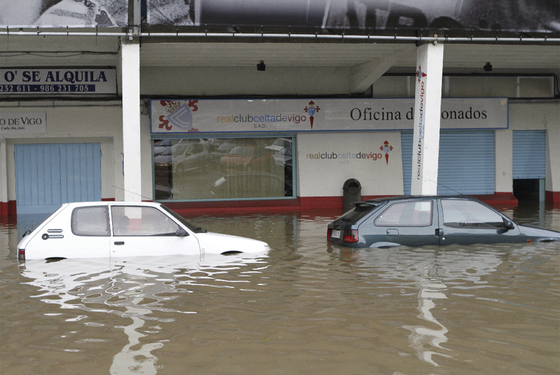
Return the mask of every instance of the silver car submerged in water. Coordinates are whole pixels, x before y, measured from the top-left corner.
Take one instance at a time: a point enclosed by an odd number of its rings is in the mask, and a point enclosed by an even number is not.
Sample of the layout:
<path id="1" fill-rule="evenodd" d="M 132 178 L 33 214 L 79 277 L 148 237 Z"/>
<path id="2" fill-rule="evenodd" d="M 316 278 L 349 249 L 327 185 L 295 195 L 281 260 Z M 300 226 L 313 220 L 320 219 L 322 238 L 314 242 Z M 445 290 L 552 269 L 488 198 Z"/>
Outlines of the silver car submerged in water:
<path id="1" fill-rule="evenodd" d="M 447 196 L 405 196 L 401 197 L 382 198 L 356 203 L 355 207 L 336 220 L 329 224 L 327 238 L 330 243 L 337 245 L 362 248 L 367 247 L 421 246 L 430 245 L 434 246 L 455 244 L 466 245 L 480 243 L 511 243 L 560 241 L 560 232 L 532 227 L 515 223 L 508 217 L 493 208 L 474 198 L 462 196 L 455 197 Z"/>

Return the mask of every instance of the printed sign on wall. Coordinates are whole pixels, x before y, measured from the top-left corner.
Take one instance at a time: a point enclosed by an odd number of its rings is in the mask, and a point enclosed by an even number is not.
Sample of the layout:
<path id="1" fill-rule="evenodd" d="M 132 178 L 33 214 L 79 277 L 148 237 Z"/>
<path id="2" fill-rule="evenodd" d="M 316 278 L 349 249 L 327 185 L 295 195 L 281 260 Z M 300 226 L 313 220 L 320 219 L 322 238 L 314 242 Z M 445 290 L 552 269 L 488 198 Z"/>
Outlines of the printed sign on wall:
<path id="1" fill-rule="evenodd" d="M 153 134 L 203 132 L 289 132 L 381 130 L 412 130 L 414 123 L 414 98 L 404 99 L 277 99 L 238 100 L 151 100 L 151 130 Z M 508 129 L 508 100 L 504 98 L 459 98 L 442 100 L 441 115 L 441 129 Z"/>
<path id="2" fill-rule="evenodd" d="M 0 96 L 17 95 L 83 95 L 116 94 L 116 70 L 112 68 L 101 69 L 79 68 L 52 69 L 15 68 L 11 69 L 0 69 Z"/>
<path id="3" fill-rule="evenodd" d="M 0 113 L 0 135 L 30 134 L 41 134 L 46 133 L 46 112 L 20 113 Z"/>

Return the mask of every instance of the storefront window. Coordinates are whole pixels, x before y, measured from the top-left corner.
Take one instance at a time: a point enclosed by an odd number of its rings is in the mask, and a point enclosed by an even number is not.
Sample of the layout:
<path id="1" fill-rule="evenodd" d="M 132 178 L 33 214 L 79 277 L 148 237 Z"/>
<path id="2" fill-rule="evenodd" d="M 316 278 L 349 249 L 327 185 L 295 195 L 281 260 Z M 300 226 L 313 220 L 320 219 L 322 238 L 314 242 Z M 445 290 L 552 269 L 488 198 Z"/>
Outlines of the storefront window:
<path id="1" fill-rule="evenodd" d="M 174 139 L 154 139 L 153 156 L 154 166 L 155 200 L 200 200 L 254 198 L 277 198 L 290 197 L 294 195 L 292 180 L 293 172 L 292 165 L 293 141 L 292 137 L 276 137 L 272 138 L 248 138 Z"/>

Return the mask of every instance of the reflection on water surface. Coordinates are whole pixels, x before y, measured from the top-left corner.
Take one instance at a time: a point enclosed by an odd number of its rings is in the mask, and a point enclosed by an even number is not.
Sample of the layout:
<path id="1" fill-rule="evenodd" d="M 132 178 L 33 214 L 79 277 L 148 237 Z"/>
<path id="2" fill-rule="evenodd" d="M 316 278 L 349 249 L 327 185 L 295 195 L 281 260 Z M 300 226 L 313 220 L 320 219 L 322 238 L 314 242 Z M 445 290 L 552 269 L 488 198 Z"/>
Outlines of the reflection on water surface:
<path id="1" fill-rule="evenodd" d="M 188 218 L 207 229 L 266 240 L 273 249 L 267 258 L 225 257 L 191 257 L 142 258 L 117 261 L 98 260 L 29 261 L 20 265 L 14 259 L 19 228 L 0 227 L 0 350 L 2 354 L 0 373 L 15 374 L 27 373 L 193 374 L 338 374 L 342 373 L 417 374 L 474 374 L 485 373 L 540 374 L 557 373 L 560 363 L 560 329 L 559 298 L 560 244 L 509 245 L 383 249 L 352 251 L 329 246 L 325 241 L 326 226 L 339 212 L 313 214 L 258 215 Z M 560 211 L 533 207 L 529 210 L 511 210 L 508 214 L 519 221 L 560 230 Z"/>

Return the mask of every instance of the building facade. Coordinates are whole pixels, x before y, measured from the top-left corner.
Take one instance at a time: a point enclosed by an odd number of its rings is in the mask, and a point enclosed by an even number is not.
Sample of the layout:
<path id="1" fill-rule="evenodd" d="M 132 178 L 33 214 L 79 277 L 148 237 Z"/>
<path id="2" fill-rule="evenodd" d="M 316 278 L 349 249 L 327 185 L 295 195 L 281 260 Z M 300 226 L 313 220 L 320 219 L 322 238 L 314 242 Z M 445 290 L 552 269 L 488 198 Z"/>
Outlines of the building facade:
<path id="1" fill-rule="evenodd" d="M 357 179 L 362 199 L 380 196 L 410 194 L 415 171 L 414 111 L 419 99 L 415 92 L 422 71 L 417 62 L 417 43 L 438 43 L 444 45 L 437 193 L 477 195 L 484 199 L 514 204 L 521 195 L 556 204 L 560 202 L 560 51 L 559 30 L 539 25 L 529 40 L 517 37 L 522 32 L 499 35 L 495 31 L 479 30 L 479 37 L 438 37 L 436 27 L 419 38 L 414 22 L 429 22 L 415 13 L 396 17 L 413 24 L 388 38 L 386 26 L 373 35 L 363 31 L 368 18 L 356 18 L 354 28 L 346 10 L 341 17 L 332 6 L 322 22 L 342 25 L 340 31 L 330 34 L 325 23 L 314 36 L 307 28 L 297 34 L 284 24 L 274 25 L 277 35 L 260 28 L 235 29 L 248 15 L 232 12 L 229 19 L 216 10 L 217 2 L 200 0 L 196 2 L 147 1 L 144 13 L 137 2 L 105 1 L 83 11 L 105 25 L 75 25 L 67 18 L 53 20 L 52 15 L 71 14 L 68 2 L 61 2 L 45 16 L 29 23 L 37 29 L 8 27 L 0 37 L 1 74 L 0 131 L 0 216 L 5 217 L 27 213 L 52 212 L 63 202 L 93 200 L 159 200 L 182 212 L 264 211 L 342 207 L 345 181 Z M 231 24 L 211 30 L 201 28 L 205 21 Z M 331 2 L 315 2 L 322 12 Z M 549 25 L 560 19 L 553 9 Z M 43 30 L 41 22 L 56 22 Z M 317 18 L 309 12 L 308 21 Z"/>

